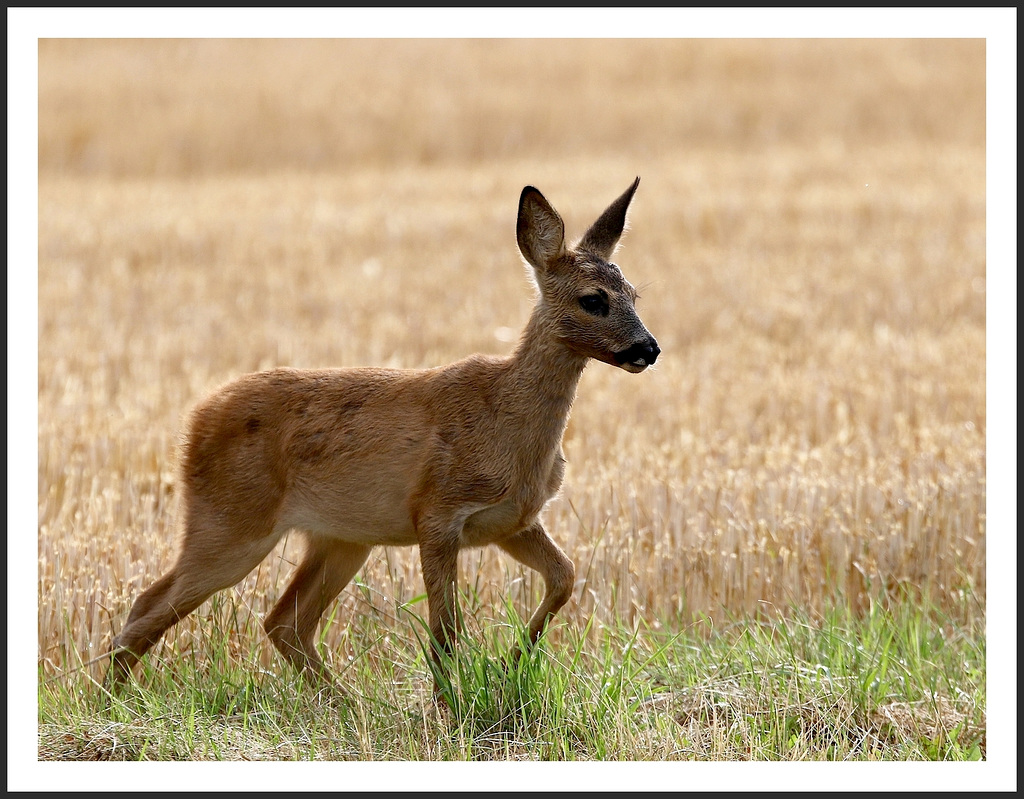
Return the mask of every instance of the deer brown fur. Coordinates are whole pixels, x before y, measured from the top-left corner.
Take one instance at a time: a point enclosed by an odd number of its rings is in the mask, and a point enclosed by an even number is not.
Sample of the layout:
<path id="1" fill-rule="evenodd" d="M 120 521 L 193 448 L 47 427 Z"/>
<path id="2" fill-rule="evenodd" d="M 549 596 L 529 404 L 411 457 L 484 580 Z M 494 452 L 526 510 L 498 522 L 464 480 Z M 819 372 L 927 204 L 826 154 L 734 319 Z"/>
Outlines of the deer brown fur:
<path id="1" fill-rule="evenodd" d="M 311 370 L 277 369 L 243 376 L 214 392 L 193 410 L 184 444 L 180 478 L 184 522 L 179 554 L 172 569 L 137 599 L 116 641 L 107 683 L 117 685 L 165 631 L 216 592 L 234 585 L 257 566 L 288 530 L 304 535 L 306 551 L 286 590 L 263 624 L 281 655 L 315 682 L 334 685 L 314 645 L 321 615 L 361 567 L 374 546 L 418 545 L 428 602 L 435 661 L 452 646 L 456 624 L 454 588 L 458 550 L 493 543 L 543 576 L 547 592 L 529 623 L 530 641 L 536 641 L 550 618 L 568 601 L 575 581 L 574 565 L 542 527 L 538 513 L 560 487 L 565 467 L 560 444 L 582 371 L 591 357 L 635 373 L 655 362 L 660 350 L 634 311 L 636 292 L 609 260 L 621 236 L 639 178 L 603 212 L 575 247 L 565 244 L 563 220 L 536 188 L 524 187 L 519 203 L 517 241 L 539 287 L 537 304 L 514 352 L 506 357 L 475 355 L 447 366 L 424 370 L 361 368 Z"/>

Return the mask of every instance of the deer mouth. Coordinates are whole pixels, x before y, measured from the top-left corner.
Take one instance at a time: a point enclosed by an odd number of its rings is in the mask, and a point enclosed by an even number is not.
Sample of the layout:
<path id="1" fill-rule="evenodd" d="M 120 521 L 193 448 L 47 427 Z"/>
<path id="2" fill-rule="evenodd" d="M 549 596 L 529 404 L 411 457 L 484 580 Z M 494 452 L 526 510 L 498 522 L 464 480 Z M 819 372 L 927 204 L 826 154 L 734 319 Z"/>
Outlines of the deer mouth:
<path id="1" fill-rule="evenodd" d="M 643 371 L 649 366 L 654 364 L 661 351 L 655 339 L 651 337 L 645 341 L 636 343 L 624 350 L 612 354 L 616 365 L 625 370 L 632 373 L 638 373 Z"/>

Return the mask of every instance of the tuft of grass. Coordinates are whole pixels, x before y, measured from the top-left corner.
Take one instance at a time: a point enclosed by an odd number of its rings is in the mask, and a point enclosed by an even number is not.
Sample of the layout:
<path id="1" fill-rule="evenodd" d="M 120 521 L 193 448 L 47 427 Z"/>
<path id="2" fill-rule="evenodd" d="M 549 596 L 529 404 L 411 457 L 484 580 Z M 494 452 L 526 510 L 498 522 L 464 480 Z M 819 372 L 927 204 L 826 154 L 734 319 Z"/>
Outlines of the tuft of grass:
<path id="1" fill-rule="evenodd" d="M 866 617 L 837 609 L 813 618 L 797 610 L 769 620 L 736 619 L 717 627 L 705 644 L 691 649 L 691 657 L 674 665 L 663 661 L 656 678 L 664 687 L 657 701 L 667 704 L 695 747 L 702 741 L 728 759 L 779 760 L 891 760 L 974 759 L 983 757 L 985 745 L 984 632 L 982 628 L 956 629 L 952 620 L 938 609 L 902 606 L 892 610 L 876 606 Z"/>

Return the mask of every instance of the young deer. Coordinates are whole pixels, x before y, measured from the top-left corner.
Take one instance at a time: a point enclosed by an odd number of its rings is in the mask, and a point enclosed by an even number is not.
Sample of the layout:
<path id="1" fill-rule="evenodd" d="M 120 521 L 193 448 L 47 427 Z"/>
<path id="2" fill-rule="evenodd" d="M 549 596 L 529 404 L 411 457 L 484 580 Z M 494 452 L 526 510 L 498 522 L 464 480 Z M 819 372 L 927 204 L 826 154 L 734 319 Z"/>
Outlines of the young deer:
<path id="1" fill-rule="evenodd" d="M 661 350 L 635 313 L 636 291 L 609 260 L 621 235 L 638 179 L 603 212 L 575 247 L 565 244 L 562 218 L 535 187 L 524 187 L 519 204 L 516 239 L 523 256 L 532 268 L 540 291 L 536 306 L 514 353 L 507 357 L 472 356 L 448 366 L 423 370 L 360 368 L 313 370 L 276 369 L 244 376 L 218 389 L 194 410 L 184 445 L 180 479 L 185 525 L 175 566 L 137 599 L 115 644 L 107 684 L 115 687 L 163 633 L 217 591 L 236 584 L 263 560 L 282 536 L 293 528 L 305 536 L 305 554 L 286 590 L 263 624 L 279 653 L 314 682 L 336 688 L 315 647 L 315 633 L 322 614 L 364 563 L 373 546 L 418 545 L 428 599 L 434 661 L 452 648 L 456 624 L 454 588 L 458 550 L 494 543 L 544 577 L 547 592 L 529 623 L 529 639 L 535 643 L 549 619 L 569 600 L 575 579 L 574 565 L 542 527 L 537 515 L 561 485 L 564 469 L 561 441 L 580 377 L 590 357 L 637 374 L 655 362 Z"/>

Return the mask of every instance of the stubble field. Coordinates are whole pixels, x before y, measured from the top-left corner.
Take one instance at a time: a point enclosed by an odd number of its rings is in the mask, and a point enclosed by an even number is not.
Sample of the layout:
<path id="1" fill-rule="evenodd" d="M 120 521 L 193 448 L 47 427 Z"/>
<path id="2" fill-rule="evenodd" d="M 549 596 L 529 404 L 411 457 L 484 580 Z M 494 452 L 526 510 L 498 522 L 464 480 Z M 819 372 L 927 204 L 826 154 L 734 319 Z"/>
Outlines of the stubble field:
<path id="1" fill-rule="evenodd" d="M 289 40 L 48 40 L 39 46 L 39 671 L 43 693 L 101 678 L 105 653 L 135 597 L 171 566 L 176 536 L 175 452 L 185 412 L 208 391 L 244 372 L 276 366 L 437 366 L 475 352 L 508 353 L 528 316 L 534 295 L 515 245 L 515 205 L 524 184 L 540 187 L 576 235 L 639 174 L 641 180 L 617 262 L 640 291 L 639 313 L 664 350 L 655 368 L 636 377 L 595 362 L 584 373 L 564 444 L 569 467 L 563 489 L 543 514 L 549 531 L 578 566 L 577 590 L 544 641 L 547 651 L 605 652 L 610 639 L 644 642 L 675 634 L 699 642 L 737 626 L 814 625 L 840 610 L 851 621 L 916 608 L 972 651 L 972 686 L 937 691 L 927 723 L 951 724 L 968 750 L 983 738 L 984 650 L 986 583 L 986 349 L 985 46 L 981 40 Z M 364 658 L 368 635 L 376 659 L 408 658 L 399 682 L 423 696 L 429 677 L 412 633 L 423 590 L 416 549 L 379 549 L 343 594 L 322 638 L 326 661 L 339 669 Z M 282 681 L 292 678 L 259 629 L 300 553 L 288 540 L 248 579 L 183 622 L 148 656 L 163 671 L 204 667 L 211 630 L 230 628 L 229 660 Z M 539 598 L 540 580 L 496 550 L 461 555 L 463 600 L 481 628 L 506 622 L 505 598 L 526 615 Z M 733 743 L 677 744 L 686 716 L 674 699 L 675 729 L 619 752 L 627 758 L 743 757 Z M 82 742 L 65 748 L 47 716 L 39 758 L 102 756 Z M 363 743 L 363 749 L 310 749 L 314 757 L 404 757 Z M 427 747 L 403 753 L 409 759 L 452 756 Z"/>

